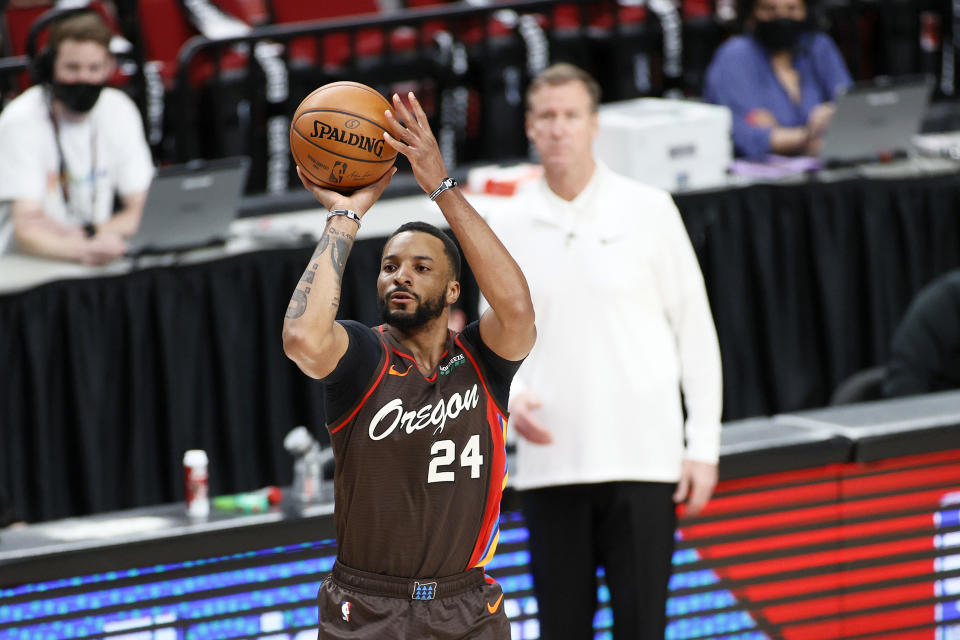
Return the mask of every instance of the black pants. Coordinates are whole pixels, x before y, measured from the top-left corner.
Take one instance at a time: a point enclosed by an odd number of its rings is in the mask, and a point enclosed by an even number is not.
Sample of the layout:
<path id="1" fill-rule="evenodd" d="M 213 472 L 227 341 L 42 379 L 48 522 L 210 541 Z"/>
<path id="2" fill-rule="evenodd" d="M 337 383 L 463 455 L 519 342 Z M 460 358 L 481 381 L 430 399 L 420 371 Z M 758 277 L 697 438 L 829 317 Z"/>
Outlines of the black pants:
<path id="1" fill-rule="evenodd" d="M 535 595 L 538 600 L 541 640 L 586 640 L 594 637 L 592 623 L 597 603 L 596 567 L 603 566 L 610 594 L 615 640 L 663 640 L 665 632 L 667 590 L 672 567 L 676 518 L 672 497 L 676 484 L 645 482 L 616 482 L 552 487 L 523 492 L 523 512 L 530 535 L 529 543 Z"/>

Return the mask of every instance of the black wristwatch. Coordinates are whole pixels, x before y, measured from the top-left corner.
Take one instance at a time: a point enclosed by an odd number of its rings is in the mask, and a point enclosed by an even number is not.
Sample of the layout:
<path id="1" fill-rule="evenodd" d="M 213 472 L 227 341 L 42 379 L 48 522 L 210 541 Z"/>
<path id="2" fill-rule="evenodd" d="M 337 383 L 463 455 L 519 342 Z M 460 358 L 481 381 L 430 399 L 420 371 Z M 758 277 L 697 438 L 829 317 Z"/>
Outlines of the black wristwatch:
<path id="1" fill-rule="evenodd" d="M 83 229 L 86 237 L 91 238 L 96 235 L 97 231 L 96 226 L 92 223 L 89 222 L 83 225 Z"/>
<path id="2" fill-rule="evenodd" d="M 458 182 L 454 179 L 450 177 L 445 177 L 447 178 L 443 179 L 439 187 L 430 195 L 430 199 L 434 200 L 441 194 L 445 191 L 453 188 L 458 186 Z"/>

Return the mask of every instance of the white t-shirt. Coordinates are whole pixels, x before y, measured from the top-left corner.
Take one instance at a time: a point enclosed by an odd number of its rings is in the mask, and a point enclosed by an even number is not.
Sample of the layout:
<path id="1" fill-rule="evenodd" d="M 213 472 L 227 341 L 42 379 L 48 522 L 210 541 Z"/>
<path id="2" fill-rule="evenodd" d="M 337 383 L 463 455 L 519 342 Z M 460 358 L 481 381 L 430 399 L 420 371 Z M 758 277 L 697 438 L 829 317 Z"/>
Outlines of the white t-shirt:
<path id="1" fill-rule="evenodd" d="M 521 489 L 556 485 L 621 481 L 677 482 L 683 458 L 713 463 L 718 459 L 722 393 L 719 349 L 702 275 L 683 222 L 669 193 L 620 176 L 600 164 L 584 191 L 570 203 L 555 195 L 542 180 L 530 186 L 488 217 L 490 224 L 522 269 L 529 285 L 536 314 L 537 342 L 515 378 L 513 392 L 524 386 L 542 400 L 537 415 L 554 436 L 551 445 L 535 445 L 518 436 L 516 466 L 510 470 L 514 486 Z M 680 392 L 682 386 L 689 418 L 684 422 Z"/>
<path id="2" fill-rule="evenodd" d="M 0 254 L 11 251 L 13 226 L 9 202 L 25 199 L 41 202 L 46 215 L 55 220 L 76 226 L 107 221 L 112 216 L 115 192 L 123 196 L 147 190 L 154 172 L 150 150 L 144 134 L 141 116 L 132 100 L 118 89 L 104 88 L 96 104 L 86 117 L 77 121 L 58 119 L 59 138 L 69 182 L 69 207 L 64 201 L 59 181 L 59 159 L 55 129 L 51 120 L 46 91 L 40 86 L 33 86 L 9 103 L 0 114 L 0 204 Z"/>

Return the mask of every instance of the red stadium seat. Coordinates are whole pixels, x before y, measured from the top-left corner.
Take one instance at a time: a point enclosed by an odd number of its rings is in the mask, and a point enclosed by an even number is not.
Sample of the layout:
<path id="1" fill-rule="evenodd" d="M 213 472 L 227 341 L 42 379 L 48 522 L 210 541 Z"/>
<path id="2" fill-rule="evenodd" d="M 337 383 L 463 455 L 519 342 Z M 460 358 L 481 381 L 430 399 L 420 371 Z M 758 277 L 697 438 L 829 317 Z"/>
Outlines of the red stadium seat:
<path id="1" fill-rule="evenodd" d="M 7 27 L 11 55 L 26 55 L 26 47 L 27 35 L 32 24 L 45 12 L 53 7 L 53 1 L 38 5 L 32 4 L 20 7 L 14 2 L 6 10 L 4 17 Z"/>

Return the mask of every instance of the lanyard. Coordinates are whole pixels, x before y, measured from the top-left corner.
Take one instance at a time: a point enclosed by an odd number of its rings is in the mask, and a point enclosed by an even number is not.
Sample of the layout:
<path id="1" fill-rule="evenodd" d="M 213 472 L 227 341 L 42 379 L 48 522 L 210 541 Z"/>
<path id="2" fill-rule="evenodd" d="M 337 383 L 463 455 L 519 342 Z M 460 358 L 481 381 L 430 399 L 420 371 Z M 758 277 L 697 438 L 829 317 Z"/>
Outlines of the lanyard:
<path id="1" fill-rule="evenodd" d="M 82 222 L 93 223 L 96 218 L 97 184 L 97 144 L 95 128 L 91 122 L 91 166 L 88 178 L 90 186 L 90 207 L 88 212 L 85 216 L 71 200 L 70 187 L 70 178 L 71 172 L 67 164 L 60 139 L 60 129 L 58 121 L 53 113 L 52 106 L 48 105 L 48 113 L 53 130 L 58 156 L 58 180 L 64 202 L 67 209 L 77 219 Z"/>

